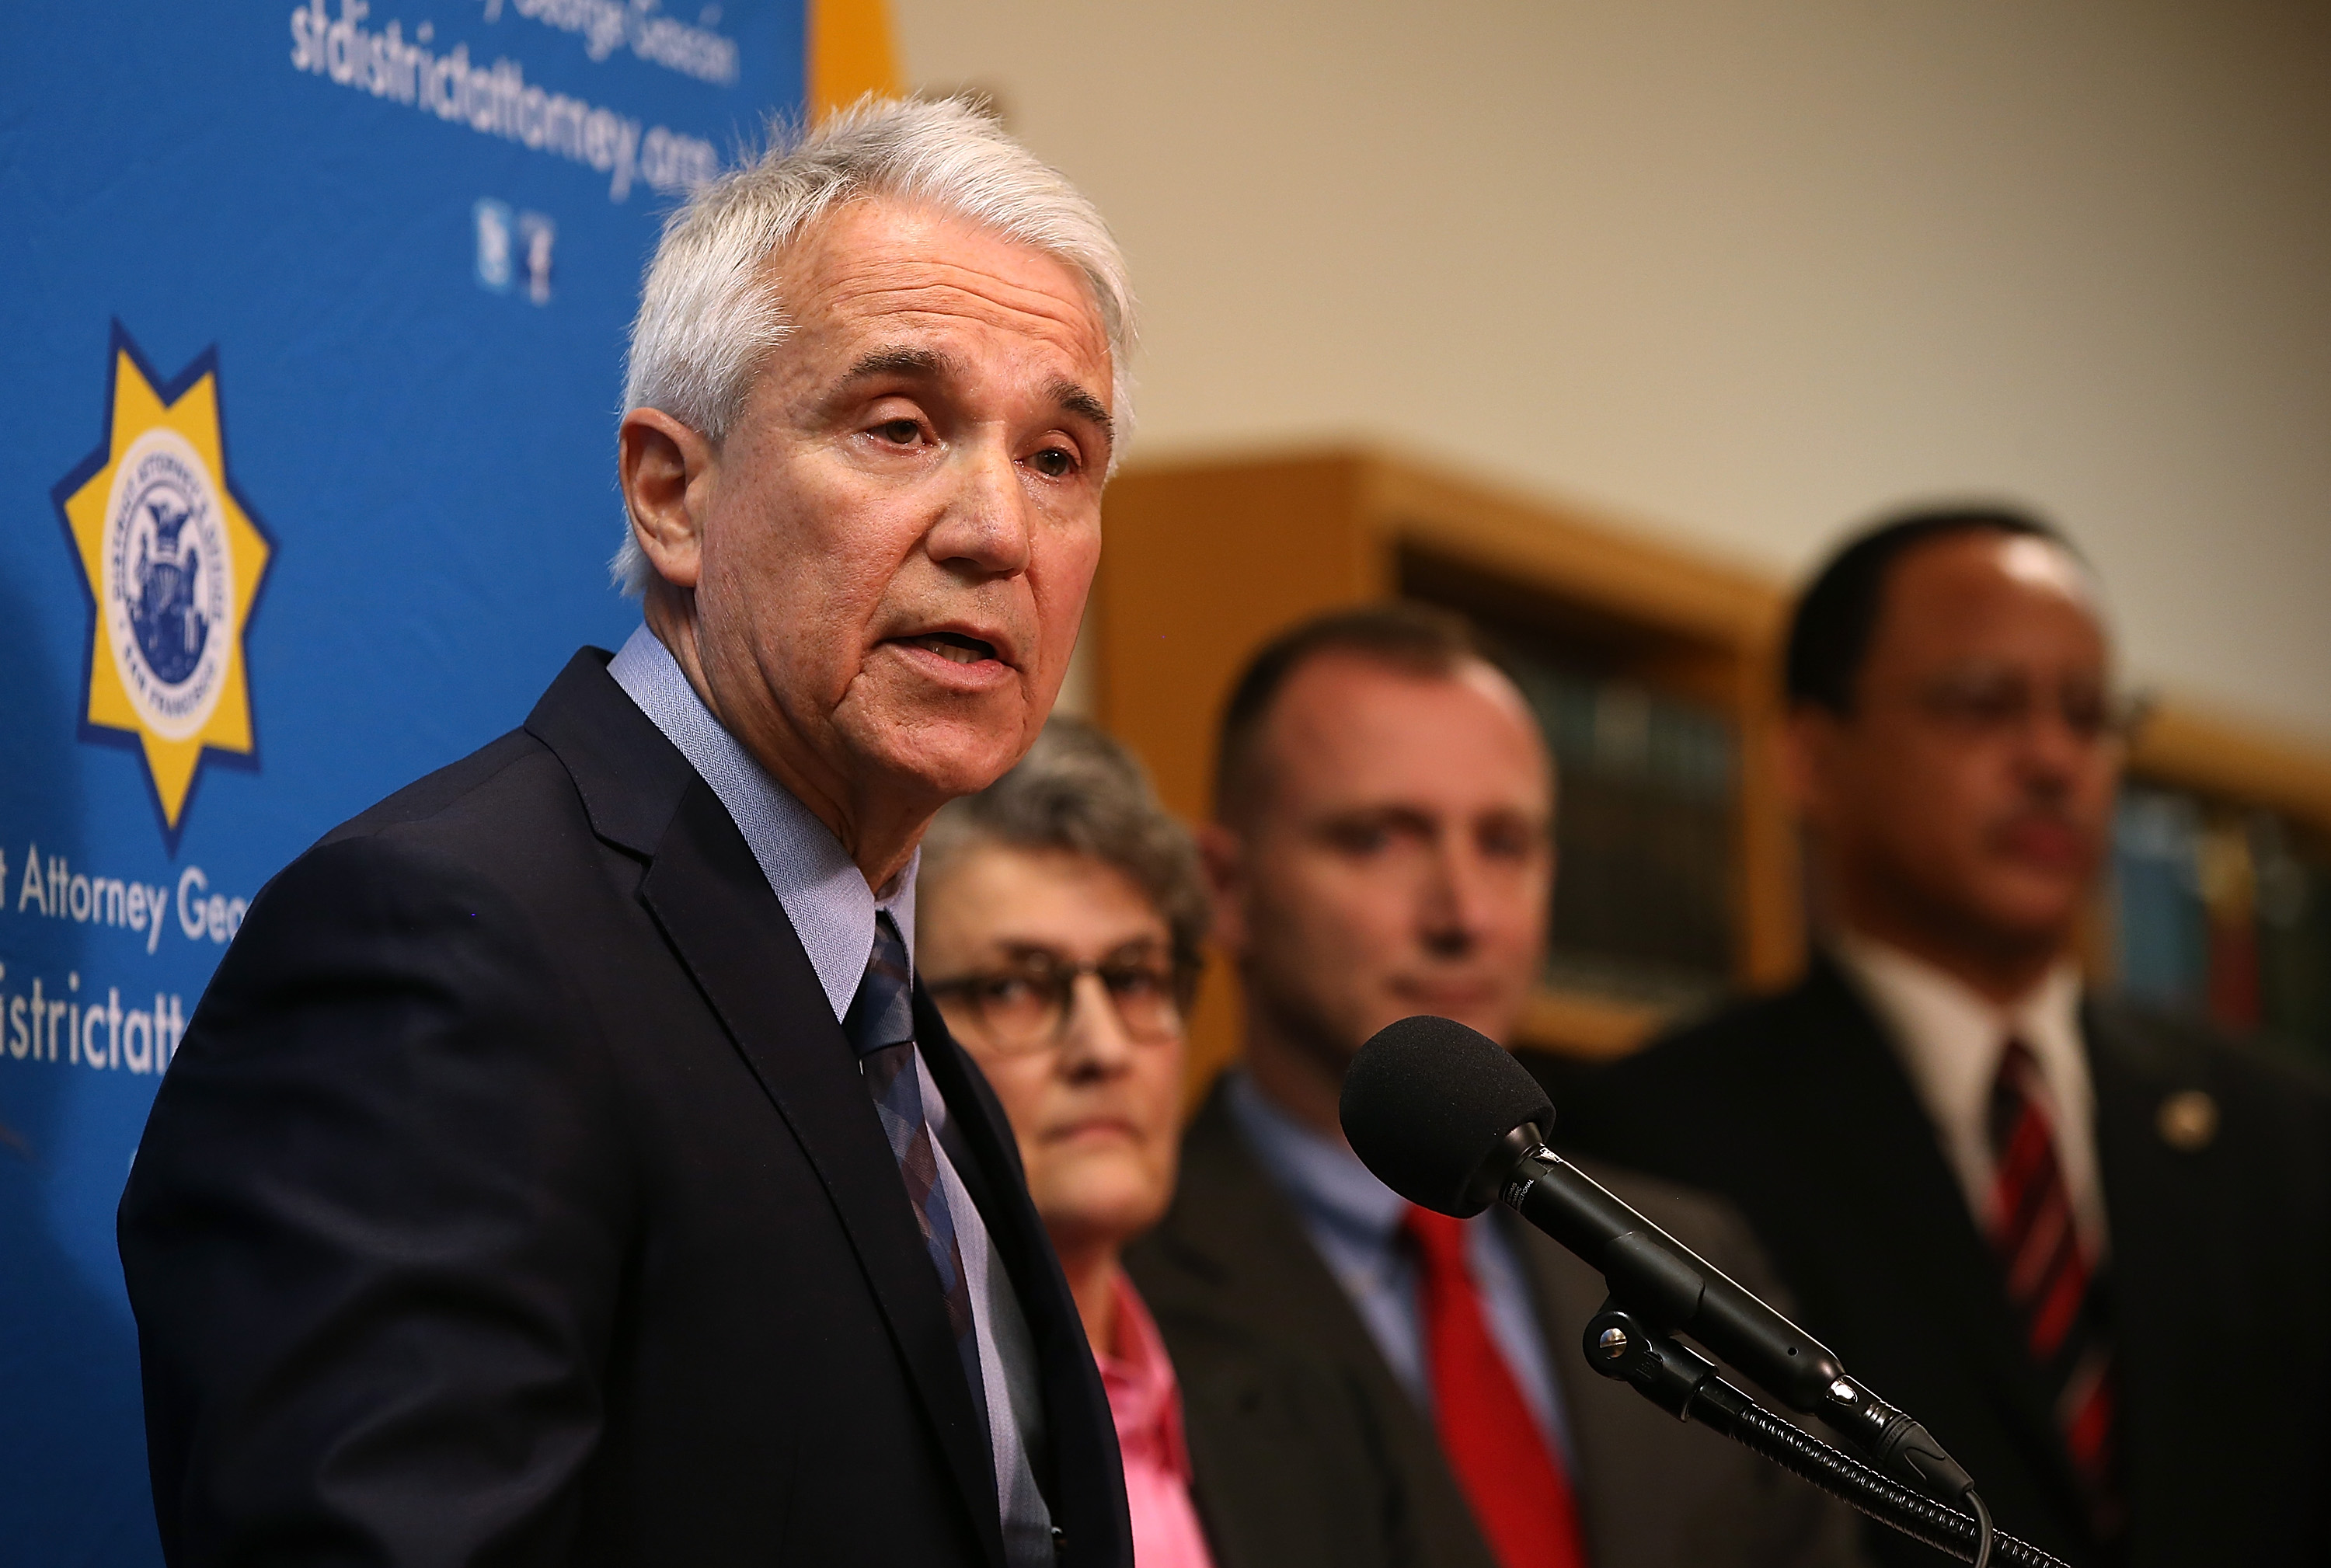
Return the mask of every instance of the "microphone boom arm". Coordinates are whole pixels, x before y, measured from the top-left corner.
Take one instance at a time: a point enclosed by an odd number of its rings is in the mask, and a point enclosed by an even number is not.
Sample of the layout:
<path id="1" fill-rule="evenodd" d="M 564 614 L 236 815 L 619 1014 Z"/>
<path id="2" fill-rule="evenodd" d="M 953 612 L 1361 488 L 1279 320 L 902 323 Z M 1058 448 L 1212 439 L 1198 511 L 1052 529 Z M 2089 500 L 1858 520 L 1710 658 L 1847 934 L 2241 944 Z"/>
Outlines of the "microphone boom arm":
<path id="1" fill-rule="evenodd" d="M 1976 1517 L 1905 1487 L 1768 1411 L 1721 1376 L 1716 1365 L 1608 1302 L 1584 1332 L 1584 1348 L 1588 1363 L 1599 1374 L 1628 1383 L 1670 1415 L 1707 1424 L 1880 1523 L 1964 1561 L 2009 1563 L 2020 1568 L 2069 1568 L 2060 1560 L 2021 1539 L 1989 1528 L 1987 1513 Z M 1975 1502 L 1971 1487 L 1963 1497 Z"/>
<path id="2" fill-rule="evenodd" d="M 1465 1193 L 1470 1202 L 1497 1199 L 1603 1273 L 1614 1301 L 1656 1333 L 1689 1335 L 1793 1411 L 1816 1415 L 1842 1432 L 1879 1467 L 1938 1497 L 1958 1497 L 1973 1487 L 1972 1479 L 1919 1423 L 1858 1383 L 1826 1347 L 1545 1145 L 1539 1127 L 1526 1122 L 1502 1137 L 1478 1166 Z"/>

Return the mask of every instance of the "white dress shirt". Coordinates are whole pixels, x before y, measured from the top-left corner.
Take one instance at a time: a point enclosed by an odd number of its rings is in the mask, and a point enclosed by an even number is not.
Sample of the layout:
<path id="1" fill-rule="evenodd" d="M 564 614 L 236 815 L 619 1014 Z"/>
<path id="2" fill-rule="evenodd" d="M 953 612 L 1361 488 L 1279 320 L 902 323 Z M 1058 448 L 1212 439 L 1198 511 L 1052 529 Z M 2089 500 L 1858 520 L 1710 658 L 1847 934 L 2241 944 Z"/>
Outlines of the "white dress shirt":
<path id="1" fill-rule="evenodd" d="M 2108 1242 L 2106 1206 L 2096 1151 L 2094 1092 L 2079 1026 L 2080 978 L 2076 965 L 2061 963 L 2019 1003 L 2003 1008 L 1932 965 L 1866 935 L 1843 930 L 1831 939 L 1831 950 L 1850 980 L 1873 1009 L 1927 1111 L 1946 1160 L 1958 1179 L 1979 1231 L 1991 1234 L 1995 1170 L 1988 1133 L 1989 1101 L 2005 1043 L 2011 1035 L 2024 1041 L 2036 1058 L 2079 1239 L 2092 1264 L 2105 1258 Z"/>

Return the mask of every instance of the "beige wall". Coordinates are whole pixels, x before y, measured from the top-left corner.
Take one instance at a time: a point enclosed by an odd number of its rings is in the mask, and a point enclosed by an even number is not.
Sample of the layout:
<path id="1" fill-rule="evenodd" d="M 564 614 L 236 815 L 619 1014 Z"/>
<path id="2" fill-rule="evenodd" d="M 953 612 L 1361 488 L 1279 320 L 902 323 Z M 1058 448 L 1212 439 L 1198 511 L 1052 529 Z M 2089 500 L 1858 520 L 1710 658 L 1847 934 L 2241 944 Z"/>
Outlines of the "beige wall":
<path id="1" fill-rule="evenodd" d="M 1797 573 L 1848 523 L 1901 499 L 1983 492 L 2040 505 L 2076 532 L 2106 573 L 2136 676 L 2331 738 L 2331 7 L 2223 0 L 1772 0 L 1746 3 L 1238 0 L 1106 5 L 1049 0 L 892 0 L 909 81 L 995 90 L 1017 131 L 1098 198 L 1129 250 L 1146 311 L 1137 456 L 1349 433 L 1379 436 L 1504 483 L 1603 504 L 1771 570 Z"/>

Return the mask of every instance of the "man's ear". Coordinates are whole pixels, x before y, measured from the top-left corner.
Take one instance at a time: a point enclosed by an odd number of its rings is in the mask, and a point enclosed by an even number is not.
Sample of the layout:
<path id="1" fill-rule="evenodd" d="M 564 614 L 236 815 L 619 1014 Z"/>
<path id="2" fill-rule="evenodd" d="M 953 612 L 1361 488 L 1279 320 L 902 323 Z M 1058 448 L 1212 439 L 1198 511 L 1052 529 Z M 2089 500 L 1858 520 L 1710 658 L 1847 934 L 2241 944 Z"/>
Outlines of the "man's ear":
<path id="1" fill-rule="evenodd" d="M 1217 822 L 1200 825 L 1195 836 L 1213 909 L 1212 940 L 1234 959 L 1243 955 L 1248 944 L 1246 908 L 1247 879 L 1243 841 L 1235 832 Z"/>
<path id="2" fill-rule="evenodd" d="M 636 408 L 625 413 L 619 429 L 619 480 L 634 537 L 659 576 L 676 588 L 694 589 L 700 573 L 703 511 L 709 499 L 717 461 L 717 450 L 701 433 L 658 409 Z"/>

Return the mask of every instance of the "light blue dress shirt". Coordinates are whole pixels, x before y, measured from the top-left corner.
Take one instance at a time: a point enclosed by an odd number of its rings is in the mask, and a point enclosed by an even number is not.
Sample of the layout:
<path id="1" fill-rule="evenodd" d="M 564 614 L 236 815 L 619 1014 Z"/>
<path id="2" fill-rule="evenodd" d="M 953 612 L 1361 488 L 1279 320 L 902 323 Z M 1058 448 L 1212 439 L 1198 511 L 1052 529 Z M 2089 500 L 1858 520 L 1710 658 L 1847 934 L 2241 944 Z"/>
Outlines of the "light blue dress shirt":
<path id="1" fill-rule="evenodd" d="M 1232 1070 L 1227 1084 L 1230 1109 L 1250 1151 L 1291 1202 L 1310 1240 L 1351 1300 L 1392 1372 L 1430 1421 L 1432 1407 L 1423 1341 L 1417 1263 L 1400 1230 L 1408 1202 L 1379 1182 L 1347 1147 L 1299 1123 L 1261 1093 L 1243 1071 Z M 1541 1431 L 1566 1468 L 1575 1474 L 1567 1424 L 1521 1260 L 1492 1210 L 1467 1224 L 1468 1256 L 1491 1334 Z"/>
<path id="2" fill-rule="evenodd" d="M 838 1022 L 846 1015 L 871 955 L 878 910 L 890 912 L 913 961 L 917 853 L 884 896 L 878 896 L 831 830 L 766 771 L 711 713 L 661 641 L 642 624 L 609 664 L 611 676 L 711 788 L 737 826 L 803 945 Z M 942 1185 L 955 1222 L 973 1314 L 1007 1558 L 1014 1568 L 1045 1568 L 1054 1561 L 1051 1516 L 1032 1473 L 1028 1453 L 1043 1442 L 1041 1398 L 1032 1335 L 990 1234 L 943 1145 L 948 1111 L 918 1050 L 916 1068 Z"/>

